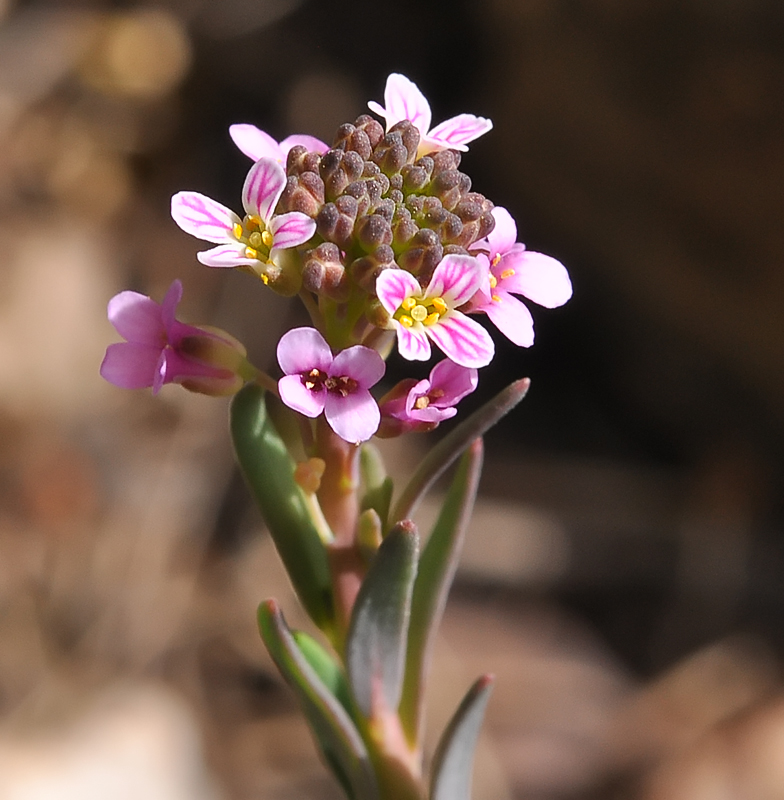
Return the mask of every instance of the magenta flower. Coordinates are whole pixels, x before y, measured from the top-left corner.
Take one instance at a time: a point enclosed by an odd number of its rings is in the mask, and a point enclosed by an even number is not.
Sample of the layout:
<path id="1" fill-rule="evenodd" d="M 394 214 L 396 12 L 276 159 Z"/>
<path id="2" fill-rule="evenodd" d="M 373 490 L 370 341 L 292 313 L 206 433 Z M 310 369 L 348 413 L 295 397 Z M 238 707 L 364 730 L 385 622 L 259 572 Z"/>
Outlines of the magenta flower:
<path id="1" fill-rule="evenodd" d="M 318 417 L 323 411 L 327 421 L 337 435 L 349 443 L 357 443 L 369 439 L 378 429 L 380 418 L 379 407 L 368 390 L 384 376 L 385 363 L 376 351 L 360 345 L 350 347 L 334 356 L 329 346 L 319 332 L 312 328 L 296 328 L 283 335 L 277 347 L 278 361 L 285 375 L 278 384 L 281 399 L 286 405 L 310 418 Z"/>
<path id="2" fill-rule="evenodd" d="M 179 322 L 174 316 L 182 295 L 182 283 L 175 279 L 160 305 L 148 297 L 132 291 L 124 291 L 113 297 L 108 304 L 108 318 L 125 342 L 109 345 L 100 368 L 101 377 L 118 387 L 131 389 L 151 387 L 155 395 L 165 383 L 177 382 L 193 391 L 213 395 L 233 394 L 242 387 L 244 380 L 241 374 L 251 369 L 245 359 L 245 349 L 241 343 L 223 331 L 198 327 Z"/>
<path id="3" fill-rule="evenodd" d="M 507 210 L 501 207 L 495 207 L 492 212 L 496 223 L 494 229 L 485 239 L 474 244 L 474 249 L 486 251 L 477 255 L 489 268 L 489 281 L 472 301 L 472 310 L 483 311 L 504 335 L 519 346 L 528 347 L 534 343 L 534 324 L 529 309 L 513 295 L 518 294 L 546 308 L 555 308 L 567 302 L 572 294 L 572 287 L 567 270 L 560 262 L 550 256 L 526 250 L 524 244 L 516 242 L 517 232 L 515 222 Z"/>
<path id="4" fill-rule="evenodd" d="M 489 335 L 481 325 L 456 309 L 471 299 L 486 281 L 487 268 L 476 258 L 464 255 L 451 254 L 444 257 L 436 267 L 428 287 L 423 290 L 416 278 L 405 270 L 392 268 L 382 271 L 376 281 L 376 293 L 381 303 L 391 317 L 390 324 L 397 332 L 399 350 L 405 359 L 427 361 L 431 355 L 430 339 L 434 342 L 450 360 L 466 368 L 477 368 L 489 364 L 494 354 L 494 345 Z"/>
<path id="5" fill-rule="evenodd" d="M 400 382 L 380 403 L 382 418 L 380 435 L 397 435 L 411 430 L 424 431 L 433 429 L 441 422 L 455 416 L 457 412 L 456 406 L 459 401 L 476 389 L 478 382 L 478 373 L 476 369 L 466 369 L 446 359 L 439 362 L 431 371 L 428 379 L 419 381 L 408 379 Z"/>
<path id="6" fill-rule="evenodd" d="M 492 129 L 492 122 L 488 119 L 468 114 L 460 114 L 441 123 L 431 130 L 431 110 L 428 102 L 416 85 L 402 74 L 392 73 L 387 80 L 384 96 L 385 107 L 371 100 L 368 104 L 371 110 L 386 119 L 387 131 L 399 121 L 408 120 L 418 128 L 421 137 L 417 157 L 442 149 L 468 150 L 467 144 Z"/>
<path id="7" fill-rule="evenodd" d="M 317 138 L 306 135 L 293 135 L 286 138 L 279 143 L 268 134 L 252 124 L 235 124 L 230 126 L 229 131 L 230 136 L 240 151 L 255 162 L 263 158 L 271 158 L 285 167 L 288 153 L 294 146 L 301 145 L 312 151 L 322 154 L 328 150 L 329 146 Z"/>
<path id="8" fill-rule="evenodd" d="M 183 230 L 196 237 L 218 245 L 197 255 L 199 262 L 212 267 L 250 267 L 268 283 L 268 267 L 276 264 L 280 251 L 304 244 L 314 235 L 316 222 L 299 211 L 274 216 L 274 210 L 285 187 L 286 176 L 282 167 L 274 159 L 262 158 L 255 163 L 248 173 L 242 192 L 242 199 L 245 215 L 243 219 L 219 203 L 197 192 L 179 192 L 172 197 L 171 206 L 172 217 Z"/>

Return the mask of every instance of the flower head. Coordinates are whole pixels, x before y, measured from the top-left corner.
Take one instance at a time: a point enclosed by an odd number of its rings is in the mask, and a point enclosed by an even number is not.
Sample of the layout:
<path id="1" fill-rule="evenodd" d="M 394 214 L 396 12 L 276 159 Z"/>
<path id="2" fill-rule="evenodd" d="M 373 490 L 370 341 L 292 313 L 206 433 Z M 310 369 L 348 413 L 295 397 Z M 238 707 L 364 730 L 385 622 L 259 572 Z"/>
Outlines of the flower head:
<path id="1" fill-rule="evenodd" d="M 431 130 L 431 110 L 428 102 L 416 85 L 402 74 L 392 73 L 387 80 L 384 96 L 385 107 L 371 100 L 368 104 L 369 108 L 386 120 L 387 130 L 400 121 L 406 119 L 412 122 L 419 130 L 421 137 L 417 157 L 439 150 L 448 149 L 467 151 L 467 144 L 492 129 L 492 122 L 488 119 L 468 114 L 460 114 L 441 123 Z"/>
<path id="2" fill-rule="evenodd" d="M 408 360 L 428 360 L 431 355 L 430 339 L 455 363 L 466 368 L 477 368 L 489 364 L 494 354 L 494 346 L 491 338 L 481 325 L 456 309 L 470 300 L 482 286 L 486 278 L 486 267 L 476 258 L 464 255 L 449 254 L 439 262 L 426 289 L 422 288 L 416 278 L 405 270 L 393 268 L 382 271 L 376 281 L 376 293 L 381 303 L 390 316 L 390 325 L 396 329 L 400 354 Z"/>
<path id="3" fill-rule="evenodd" d="M 172 217 L 183 230 L 196 237 L 218 245 L 197 255 L 199 262 L 212 267 L 250 267 L 267 283 L 276 278 L 280 271 L 279 257 L 282 250 L 299 246 L 309 240 L 315 232 L 316 223 L 303 213 L 296 211 L 274 216 L 274 210 L 286 184 L 286 174 L 278 162 L 270 158 L 260 158 L 250 170 L 243 186 L 242 199 L 245 215 L 243 219 L 221 204 L 199 193 L 193 192 L 179 192 L 172 197 L 171 206 Z"/>
<path id="4" fill-rule="evenodd" d="M 496 223 L 494 229 L 485 239 L 475 243 L 474 249 L 485 251 L 477 255 L 488 267 L 488 282 L 472 301 L 472 310 L 483 311 L 505 336 L 519 346 L 530 347 L 534 341 L 533 319 L 527 307 L 513 295 L 518 294 L 546 308 L 555 308 L 567 302 L 572 294 L 572 287 L 567 270 L 560 262 L 550 256 L 526 250 L 522 243 L 516 242 L 517 232 L 515 222 L 507 210 L 497 206 L 491 211 Z"/>
<path id="5" fill-rule="evenodd" d="M 182 283 L 175 279 L 160 305 L 148 297 L 132 291 L 124 291 L 112 298 L 108 305 L 108 319 L 126 341 L 108 346 L 100 371 L 103 378 L 121 388 L 152 388 L 155 395 L 165 383 L 177 382 L 192 391 L 218 396 L 232 394 L 239 390 L 244 382 L 243 375 L 248 369 L 243 345 L 224 331 L 185 324 L 175 319 L 176 309 L 182 297 Z"/>
<path id="6" fill-rule="evenodd" d="M 310 418 L 318 417 L 323 411 L 327 421 L 338 436 L 351 443 L 358 443 L 368 439 L 377 431 L 380 420 L 379 408 L 368 390 L 383 377 L 385 369 L 383 359 L 375 350 L 359 345 L 350 347 L 333 356 L 331 349 L 319 332 L 312 328 L 296 328 L 283 335 L 277 347 L 278 361 L 285 375 L 278 384 L 281 399 L 286 405 Z"/>
<path id="7" fill-rule="evenodd" d="M 269 158 L 274 160 L 285 167 L 288 152 L 295 146 L 300 145 L 306 147 L 309 151 L 321 154 L 328 150 L 329 146 L 317 138 L 307 135 L 293 135 L 285 138 L 279 143 L 268 134 L 252 124 L 232 124 L 229 129 L 230 137 L 241 152 L 255 162 L 263 158 Z"/>

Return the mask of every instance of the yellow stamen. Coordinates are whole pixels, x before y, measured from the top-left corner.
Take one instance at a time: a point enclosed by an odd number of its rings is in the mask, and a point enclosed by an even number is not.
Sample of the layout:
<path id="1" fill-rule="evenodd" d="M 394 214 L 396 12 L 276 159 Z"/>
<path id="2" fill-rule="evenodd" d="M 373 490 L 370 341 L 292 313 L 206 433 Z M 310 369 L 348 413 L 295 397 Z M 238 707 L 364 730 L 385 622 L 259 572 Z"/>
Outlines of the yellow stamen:
<path id="1" fill-rule="evenodd" d="M 406 311 L 411 311 L 417 304 L 416 300 L 412 297 L 408 297 L 401 303 L 401 308 Z"/>
<path id="2" fill-rule="evenodd" d="M 268 231 L 266 230 L 261 233 L 261 238 L 263 242 L 267 247 L 271 247 L 273 242 L 273 235 Z"/>
<path id="3" fill-rule="evenodd" d="M 435 312 L 429 314 L 423 321 L 424 326 L 431 326 L 438 322 L 440 315 Z"/>
<path id="4" fill-rule="evenodd" d="M 239 223 L 235 223 L 233 227 L 233 234 L 238 240 L 242 238 L 243 232 L 243 226 Z"/>
<path id="5" fill-rule="evenodd" d="M 502 272 L 500 277 L 505 280 L 515 275 L 515 270 L 511 268 L 507 269 Z"/>
<path id="6" fill-rule="evenodd" d="M 501 301 L 501 297 L 496 294 L 492 294 L 491 297 L 492 301 L 500 303 Z"/>
<path id="7" fill-rule="evenodd" d="M 493 258 L 491 262 L 491 267 L 495 267 L 500 261 L 502 257 L 500 253 L 497 253 Z"/>
<path id="8" fill-rule="evenodd" d="M 428 314 L 427 309 L 422 305 L 417 305 L 412 309 L 410 311 L 410 315 L 415 321 L 419 322 L 423 322 L 427 318 Z"/>
<path id="9" fill-rule="evenodd" d="M 254 215 L 250 215 L 247 220 L 247 224 L 249 228 L 254 227 L 258 229 L 262 227 L 262 223 L 260 217 Z"/>
<path id="10" fill-rule="evenodd" d="M 414 322 L 412 318 L 406 315 L 402 315 L 399 320 L 400 323 L 403 327 L 410 328 L 413 326 Z"/>
<path id="11" fill-rule="evenodd" d="M 438 314 L 441 315 L 445 314 L 448 309 L 446 302 L 441 297 L 437 297 L 431 301 L 431 305 Z"/>
<path id="12" fill-rule="evenodd" d="M 495 276 L 492 274 L 490 274 L 489 279 L 491 289 L 492 289 L 496 288 L 497 284 L 497 280 Z"/>
<path id="13" fill-rule="evenodd" d="M 245 256 L 248 258 L 257 258 L 258 254 L 256 250 L 250 247 L 246 247 L 245 250 Z"/>
<path id="14" fill-rule="evenodd" d="M 269 277 L 264 273 L 260 273 L 260 277 L 262 281 L 265 285 L 268 285 L 270 281 Z"/>
<path id="15" fill-rule="evenodd" d="M 416 399 L 414 403 L 414 407 L 419 410 L 426 409 L 429 405 L 430 401 L 428 396 L 424 395 Z"/>

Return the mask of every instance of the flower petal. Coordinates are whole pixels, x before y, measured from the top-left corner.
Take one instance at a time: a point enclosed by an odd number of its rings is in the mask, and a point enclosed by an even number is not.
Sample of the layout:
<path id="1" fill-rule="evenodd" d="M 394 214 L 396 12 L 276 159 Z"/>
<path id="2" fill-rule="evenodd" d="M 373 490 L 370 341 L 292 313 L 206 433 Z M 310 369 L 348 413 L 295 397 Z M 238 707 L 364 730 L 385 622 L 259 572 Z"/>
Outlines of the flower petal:
<path id="1" fill-rule="evenodd" d="M 483 307 L 489 318 L 503 334 L 515 344 L 524 347 L 530 347 L 534 342 L 534 322 L 530 312 L 526 306 L 514 296 L 504 291 L 496 291 L 495 296 L 499 299 L 492 301 Z"/>
<path id="2" fill-rule="evenodd" d="M 325 408 L 325 417 L 332 428 L 341 438 L 350 443 L 358 443 L 370 439 L 379 427 L 380 419 L 379 407 L 367 389 L 360 388 L 344 397 L 338 394 L 327 393 Z"/>
<path id="3" fill-rule="evenodd" d="M 468 114 L 460 114 L 441 123 L 431 130 L 426 137 L 429 142 L 440 144 L 442 148 L 450 148 L 464 151 L 468 149 L 467 144 L 492 129 L 493 125 L 489 119 Z"/>
<path id="4" fill-rule="evenodd" d="M 379 354 L 373 349 L 357 344 L 342 351 L 336 355 L 328 372 L 331 377 L 349 377 L 356 381 L 360 387 L 367 389 L 373 386 L 383 377 L 385 370 L 385 363 Z"/>
<path id="5" fill-rule="evenodd" d="M 514 275 L 499 282 L 499 286 L 505 291 L 523 295 L 537 304 L 547 308 L 555 308 L 567 302 L 572 297 L 572 285 L 567 271 L 563 264 L 556 259 L 541 253 L 526 251 L 516 260 Z"/>
<path id="6" fill-rule="evenodd" d="M 182 230 L 200 239 L 215 243 L 220 243 L 234 239 L 233 231 L 235 224 L 240 223 L 239 217 L 231 210 L 214 200 L 199 193 L 193 192 L 179 192 L 172 197 L 171 204 L 171 215 Z"/>
<path id="7" fill-rule="evenodd" d="M 288 151 L 283 150 L 276 140 L 264 131 L 251 124 L 234 124 L 229 127 L 229 134 L 235 144 L 242 153 L 250 158 L 255 162 L 262 158 L 270 158 L 280 162 L 284 162 Z"/>
<path id="8" fill-rule="evenodd" d="M 276 249 L 284 249 L 298 246 L 305 243 L 314 235 L 316 228 L 316 222 L 306 215 L 300 212 L 291 212 L 275 216 L 268 222 L 268 229 L 273 236 L 272 247 Z"/>
<path id="9" fill-rule="evenodd" d="M 247 175 L 242 192 L 242 202 L 246 213 L 258 216 L 267 224 L 276 206 L 285 186 L 286 178 L 285 172 L 278 162 L 270 158 L 262 158 L 253 165 Z"/>
<path id="10" fill-rule="evenodd" d="M 209 267 L 224 268 L 232 268 L 247 265 L 255 265 L 259 263 L 258 259 L 245 257 L 245 252 L 246 246 L 240 242 L 236 242 L 220 245 L 205 251 L 198 252 L 196 256 L 199 262 Z"/>
<path id="11" fill-rule="evenodd" d="M 156 368 L 162 351 L 162 346 L 145 345 L 134 342 L 123 342 L 109 345 L 100 368 L 100 374 L 106 380 L 116 386 L 127 389 L 133 389 L 149 387 L 153 385 Z"/>
<path id="12" fill-rule="evenodd" d="M 372 101 L 368 104 L 371 109 L 386 119 L 387 130 L 400 121 L 406 119 L 412 122 L 419 130 L 422 137 L 428 132 L 431 122 L 431 110 L 428 102 L 417 86 L 402 74 L 393 73 L 388 77 L 384 94 L 385 108 Z"/>
<path id="13" fill-rule="evenodd" d="M 482 285 L 487 273 L 485 265 L 473 256 L 451 254 L 443 257 L 435 269 L 426 291 L 425 297 L 443 297 L 451 307 L 459 306 L 468 301 Z"/>
<path id="14" fill-rule="evenodd" d="M 464 367 L 475 368 L 486 366 L 492 360 L 494 353 L 494 345 L 492 339 L 484 328 L 474 320 L 459 312 L 454 311 L 447 317 L 426 329 L 428 335 L 451 360 Z"/>
<path id="15" fill-rule="evenodd" d="M 109 320 L 121 336 L 128 341 L 133 343 L 156 346 L 160 349 L 165 341 L 165 328 L 163 323 L 161 306 L 150 298 L 133 291 L 124 291 L 114 296 L 109 302 L 107 310 Z"/>
<path id="16" fill-rule="evenodd" d="M 427 361 L 431 355 L 431 349 L 430 344 L 422 326 L 418 326 L 414 328 L 408 328 L 395 322 L 397 328 L 398 346 L 399 353 L 407 360 L 422 361 Z"/>
<path id="17" fill-rule="evenodd" d="M 382 271 L 376 279 L 376 293 L 385 310 L 390 314 L 394 314 L 406 298 L 410 296 L 421 296 L 422 292 L 420 284 L 412 274 L 403 269 L 391 268 Z"/>
<path id="18" fill-rule="evenodd" d="M 323 387 L 316 391 L 306 388 L 299 373 L 282 377 L 278 383 L 278 388 L 282 402 L 289 407 L 310 418 L 315 418 L 323 411 L 328 392 Z"/>
<path id="19" fill-rule="evenodd" d="M 329 150 L 330 146 L 322 141 L 312 136 L 306 135 L 296 134 L 287 137 L 280 142 L 280 148 L 284 154 L 283 163 L 285 164 L 286 157 L 289 151 L 295 146 L 301 145 L 307 148 L 309 152 L 314 152 L 322 154 Z"/>
<path id="20" fill-rule="evenodd" d="M 183 290 L 182 284 L 179 279 L 175 279 L 170 286 L 165 295 L 161 303 L 160 317 L 165 329 L 168 341 L 173 342 L 170 335 L 176 321 L 175 318 L 177 307 L 182 298 Z"/>
<path id="21" fill-rule="evenodd" d="M 327 373 L 333 361 L 332 353 L 327 343 L 319 332 L 312 328 L 302 327 L 290 330 L 281 337 L 277 347 L 277 356 L 281 369 L 288 375 L 294 374 L 299 375 L 317 369 Z"/>
<path id="22" fill-rule="evenodd" d="M 447 358 L 435 365 L 430 374 L 430 390 L 431 394 L 430 407 L 445 408 L 454 405 L 477 388 L 478 382 L 478 373 L 476 369 L 464 367 Z M 436 396 L 441 393 L 440 397 Z"/>
<path id="23" fill-rule="evenodd" d="M 488 245 L 488 249 L 491 254 L 491 258 L 500 253 L 502 255 L 513 248 L 516 243 L 517 237 L 517 229 L 516 224 L 512 216 L 507 209 L 497 206 L 492 209 L 492 215 L 495 221 L 495 227 L 486 238 Z"/>

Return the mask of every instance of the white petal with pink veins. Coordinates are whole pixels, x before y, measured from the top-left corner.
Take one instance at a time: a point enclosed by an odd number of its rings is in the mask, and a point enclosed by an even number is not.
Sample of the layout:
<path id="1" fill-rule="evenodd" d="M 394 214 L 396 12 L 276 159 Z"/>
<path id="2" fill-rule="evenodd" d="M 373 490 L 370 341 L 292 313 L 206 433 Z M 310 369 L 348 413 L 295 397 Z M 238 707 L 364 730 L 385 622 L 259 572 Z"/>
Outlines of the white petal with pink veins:
<path id="1" fill-rule="evenodd" d="M 411 296 L 419 297 L 423 293 L 420 284 L 412 274 L 403 269 L 391 268 L 382 271 L 376 280 L 376 293 L 379 300 L 389 314 L 394 314 L 405 299 Z"/>
<path id="2" fill-rule="evenodd" d="M 548 308 L 560 307 L 572 297 L 572 285 L 567 271 L 563 264 L 556 259 L 541 253 L 526 251 L 516 260 L 514 275 L 499 281 L 499 286 L 505 291 L 521 294 L 539 305 Z"/>
<path id="3" fill-rule="evenodd" d="M 421 361 L 426 361 L 430 358 L 431 352 L 431 348 L 427 336 L 421 326 L 417 328 L 407 328 L 397 322 L 398 347 L 399 353 L 408 360 Z"/>
<path id="4" fill-rule="evenodd" d="M 457 254 L 444 256 L 435 269 L 426 291 L 426 298 L 443 297 L 451 307 L 459 306 L 468 301 L 482 286 L 487 273 L 487 267 L 475 257 Z"/>
<path id="5" fill-rule="evenodd" d="M 467 144 L 492 129 L 493 125 L 489 119 L 469 114 L 460 114 L 441 123 L 427 133 L 427 140 L 439 143 L 442 148 L 450 148 L 464 151 L 468 149 Z"/>
<path id="6" fill-rule="evenodd" d="M 253 165 L 247 175 L 242 192 L 242 200 L 246 213 L 258 216 L 267 224 L 281 195 L 285 186 L 286 178 L 285 172 L 278 162 L 269 158 L 262 158 Z"/>
<path id="7" fill-rule="evenodd" d="M 431 122 L 431 112 L 429 104 L 419 88 L 411 81 L 401 74 L 393 73 L 388 77 L 384 93 L 385 108 L 372 101 L 367 104 L 373 111 L 386 119 L 388 129 L 401 120 L 407 119 L 415 125 L 423 136 L 428 132 Z"/>
<path id="8" fill-rule="evenodd" d="M 198 252 L 196 256 L 200 263 L 210 267 L 221 268 L 232 268 L 247 265 L 258 265 L 258 260 L 254 258 L 249 258 L 245 256 L 246 245 L 236 242 L 217 246 L 209 250 Z"/>
<path id="9" fill-rule="evenodd" d="M 427 334 L 433 340 L 449 359 L 461 366 L 471 368 L 477 368 L 485 366 L 490 363 L 494 355 L 494 344 L 488 333 L 479 323 L 459 312 L 452 312 L 448 317 L 427 328 Z"/>
<path id="10" fill-rule="evenodd" d="M 264 131 L 251 124 L 234 124 L 229 127 L 230 137 L 241 152 L 255 162 L 262 158 L 270 158 L 280 162 L 285 161 L 285 154 L 276 140 Z"/>
<path id="11" fill-rule="evenodd" d="M 312 237 L 316 229 L 316 222 L 306 215 L 300 212 L 289 212 L 272 218 L 268 225 L 268 229 L 273 236 L 273 248 L 280 249 L 295 247 L 305 243 Z"/>
<path id="12" fill-rule="evenodd" d="M 534 342 L 534 322 L 529 310 L 524 304 L 512 295 L 500 290 L 496 295 L 499 300 L 494 300 L 487 304 L 483 309 L 491 320 L 502 333 L 516 345 L 529 348 Z"/>
<path id="13" fill-rule="evenodd" d="M 180 228 L 186 232 L 200 239 L 215 243 L 219 243 L 233 239 L 233 230 L 235 225 L 241 222 L 238 216 L 232 211 L 214 200 L 199 193 L 183 191 L 173 195 L 171 202 L 171 215 Z"/>

